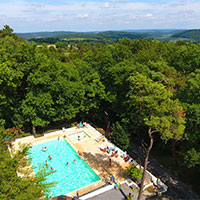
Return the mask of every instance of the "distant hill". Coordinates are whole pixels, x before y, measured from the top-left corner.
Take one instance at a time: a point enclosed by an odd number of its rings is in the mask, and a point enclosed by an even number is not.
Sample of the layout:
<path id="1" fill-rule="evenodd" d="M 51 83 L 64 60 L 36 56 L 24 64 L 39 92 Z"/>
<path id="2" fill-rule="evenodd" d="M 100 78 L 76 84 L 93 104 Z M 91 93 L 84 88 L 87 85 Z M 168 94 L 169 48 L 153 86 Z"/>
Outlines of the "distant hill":
<path id="1" fill-rule="evenodd" d="M 134 39 L 144 37 L 149 35 L 145 33 L 123 32 L 117 31 L 94 32 L 74 32 L 58 31 L 56 32 L 44 32 L 26 33 L 17 33 L 17 35 L 23 38 L 28 39 L 33 39 L 54 37 L 59 38 L 94 38 L 98 39 L 102 38 L 113 39 L 118 39 L 126 37 L 132 39 Z"/>
<path id="2" fill-rule="evenodd" d="M 26 39 L 36 38 L 40 38 L 53 37 L 66 34 L 73 33 L 75 32 L 67 31 L 55 31 L 53 32 L 39 32 L 23 33 L 16 33 L 18 36 Z"/>
<path id="3" fill-rule="evenodd" d="M 179 40 L 189 41 L 192 40 L 197 43 L 199 43 L 200 41 L 200 29 L 192 30 L 167 29 L 151 29 L 153 30 L 146 29 L 143 29 L 139 30 L 133 30 L 111 31 L 105 31 L 83 32 L 61 31 L 48 32 L 44 32 L 22 33 L 17 33 L 17 35 L 21 37 L 30 41 L 33 41 L 37 43 L 46 43 L 51 44 L 55 43 L 59 41 L 67 41 L 68 43 L 73 42 L 71 43 L 86 42 L 105 42 L 105 40 L 110 41 L 114 41 L 122 38 L 137 39 L 143 37 L 150 40 L 155 40 L 175 42 Z"/>
<path id="4" fill-rule="evenodd" d="M 37 43 L 42 43 L 53 44 L 57 42 L 63 41 L 67 41 L 69 43 L 89 42 L 101 43 L 107 41 L 107 42 L 111 42 L 122 38 L 137 39 L 144 37 L 146 38 L 150 36 L 149 34 L 145 33 L 125 32 L 119 31 L 115 31 L 95 32 L 78 32 L 62 31 L 58 31 L 56 32 L 45 32 L 25 33 L 17 33 L 17 35 L 21 37 L 30 41 L 33 41 Z"/>
<path id="5" fill-rule="evenodd" d="M 123 32 L 128 32 L 143 33 L 147 33 L 147 34 L 160 36 L 168 34 L 174 34 L 178 32 L 184 31 L 184 29 L 138 29 L 136 30 L 120 30 Z"/>
<path id="6" fill-rule="evenodd" d="M 186 38 L 192 40 L 196 42 L 200 42 L 200 29 L 195 29 L 191 30 L 188 30 L 173 34 L 171 37 L 176 38 Z"/>
<path id="7" fill-rule="evenodd" d="M 128 32 L 112 31 L 108 31 L 104 32 L 100 32 L 95 34 L 97 36 L 98 36 L 109 39 L 119 39 L 123 38 L 136 39 L 143 37 L 145 37 L 150 36 L 146 33 L 142 33 Z"/>

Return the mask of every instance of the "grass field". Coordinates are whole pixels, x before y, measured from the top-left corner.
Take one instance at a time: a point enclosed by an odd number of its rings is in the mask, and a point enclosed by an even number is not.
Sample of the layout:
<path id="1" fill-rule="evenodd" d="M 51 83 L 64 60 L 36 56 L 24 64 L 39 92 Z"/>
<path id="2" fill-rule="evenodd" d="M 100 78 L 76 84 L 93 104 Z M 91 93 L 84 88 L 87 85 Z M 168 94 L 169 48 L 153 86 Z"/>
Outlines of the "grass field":
<path id="1" fill-rule="evenodd" d="M 68 41 L 89 41 L 87 40 L 99 41 L 99 39 L 93 38 L 64 38 L 61 40 Z"/>

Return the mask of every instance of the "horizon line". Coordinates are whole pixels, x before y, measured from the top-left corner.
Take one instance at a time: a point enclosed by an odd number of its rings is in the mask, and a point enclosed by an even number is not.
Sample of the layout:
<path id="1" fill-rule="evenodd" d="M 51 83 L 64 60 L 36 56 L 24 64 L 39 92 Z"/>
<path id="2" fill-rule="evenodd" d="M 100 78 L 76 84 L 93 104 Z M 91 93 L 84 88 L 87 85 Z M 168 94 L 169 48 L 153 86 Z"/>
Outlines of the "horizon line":
<path id="1" fill-rule="evenodd" d="M 165 28 L 161 29 L 163 28 L 158 29 L 154 28 L 156 29 L 150 29 L 146 28 L 148 29 L 142 28 L 144 29 L 120 29 L 122 30 L 117 29 L 109 30 L 110 29 L 106 30 L 97 30 L 91 31 L 93 30 L 87 31 L 78 31 L 68 30 L 48 31 L 49 30 L 43 31 L 32 31 L 28 32 L 30 31 L 26 32 L 15 32 L 15 31 L 13 32 L 17 34 L 20 33 L 36 33 L 51 32 L 51 33 L 56 32 L 71 32 L 82 33 L 97 32 L 106 32 L 113 31 L 113 32 L 117 31 L 121 32 L 134 31 L 158 31 L 173 30 L 199 30 L 198 28 L 194 28 L 190 29 L 191 28 L 187 29 L 189 28 L 175 28 L 177 29 L 169 28 Z"/>

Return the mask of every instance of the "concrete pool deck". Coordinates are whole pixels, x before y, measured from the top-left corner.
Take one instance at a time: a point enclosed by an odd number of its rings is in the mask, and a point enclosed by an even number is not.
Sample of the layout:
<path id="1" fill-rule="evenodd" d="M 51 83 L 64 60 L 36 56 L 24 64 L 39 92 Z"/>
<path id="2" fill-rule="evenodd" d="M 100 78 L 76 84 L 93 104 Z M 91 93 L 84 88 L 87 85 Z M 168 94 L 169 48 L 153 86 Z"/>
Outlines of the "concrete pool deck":
<path id="1" fill-rule="evenodd" d="M 126 174 L 126 169 L 130 164 L 130 162 L 125 162 L 123 158 L 119 155 L 124 152 L 117 147 L 114 148 L 118 150 L 118 157 L 110 157 L 112 153 L 102 152 L 99 147 L 115 147 L 108 139 L 104 138 L 104 141 L 98 139 L 104 137 L 97 130 L 88 124 L 87 123 L 87 127 L 81 128 L 74 127 L 65 129 L 65 127 L 61 130 L 45 134 L 41 137 L 35 138 L 34 136 L 30 136 L 18 139 L 13 142 L 13 149 L 19 149 L 21 144 L 31 144 L 33 145 L 46 142 L 51 140 L 60 139 L 65 139 L 72 147 L 76 152 L 83 152 L 83 158 L 93 171 L 98 175 L 101 180 L 98 181 L 79 189 L 69 193 L 65 194 L 66 195 L 72 197 L 76 196 L 78 191 L 79 196 L 82 196 L 91 192 L 103 186 L 107 185 L 110 180 L 110 177 L 113 176 L 115 177 L 115 181 L 122 183 L 128 178 Z M 84 132 L 90 137 L 77 138 L 77 141 L 73 140 L 74 139 L 69 136 L 80 132 Z M 147 181 L 145 186 L 152 185 L 151 179 L 157 179 L 152 175 L 150 176 L 148 171 L 147 176 Z M 109 160 L 111 158 L 111 166 L 110 167 Z M 132 162 L 136 165 L 139 165 L 134 161 Z"/>

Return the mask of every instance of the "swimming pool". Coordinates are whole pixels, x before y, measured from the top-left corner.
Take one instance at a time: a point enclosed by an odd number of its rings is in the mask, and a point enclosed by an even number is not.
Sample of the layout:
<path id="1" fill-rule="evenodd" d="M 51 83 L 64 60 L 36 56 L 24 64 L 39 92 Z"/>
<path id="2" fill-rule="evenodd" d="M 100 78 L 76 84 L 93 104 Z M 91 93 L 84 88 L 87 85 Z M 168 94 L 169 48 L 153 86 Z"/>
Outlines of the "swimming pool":
<path id="1" fill-rule="evenodd" d="M 46 159 L 48 163 L 48 167 L 49 171 L 51 166 L 57 171 L 47 177 L 47 182 L 51 182 L 55 181 L 58 183 L 54 187 L 50 188 L 50 195 L 53 197 L 63 195 L 100 180 L 100 179 L 94 172 L 86 163 L 83 159 L 79 158 L 76 152 L 69 144 L 66 140 L 52 140 L 41 144 L 33 145 L 30 149 L 30 155 L 27 157 L 32 158 L 31 165 L 36 168 L 33 169 L 36 174 L 39 170 L 39 164 L 45 166 Z M 48 150 L 46 152 L 42 152 L 41 149 L 43 147 L 47 147 Z M 51 160 L 48 159 L 48 155 L 52 156 Z M 65 165 L 68 161 L 69 165 Z M 74 159 L 76 162 L 74 163 Z"/>
<path id="2" fill-rule="evenodd" d="M 90 138 L 90 136 L 86 133 L 83 131 L 80 132 L 71 134 L 69 134 L 69 137 L 74 141 L 72 142 L 77 142 L 82 140 L 85 139 Z"/>

